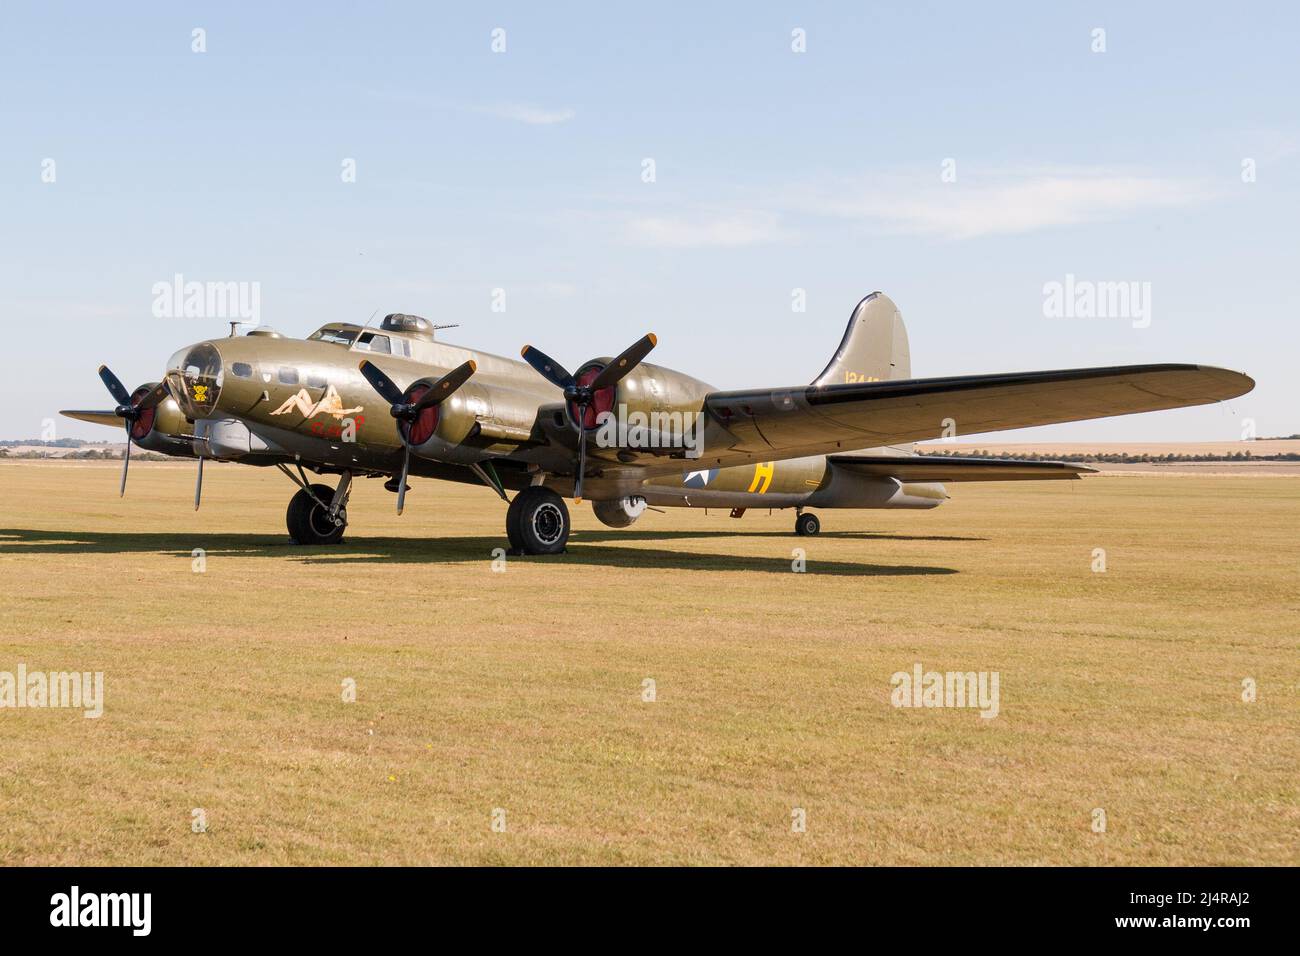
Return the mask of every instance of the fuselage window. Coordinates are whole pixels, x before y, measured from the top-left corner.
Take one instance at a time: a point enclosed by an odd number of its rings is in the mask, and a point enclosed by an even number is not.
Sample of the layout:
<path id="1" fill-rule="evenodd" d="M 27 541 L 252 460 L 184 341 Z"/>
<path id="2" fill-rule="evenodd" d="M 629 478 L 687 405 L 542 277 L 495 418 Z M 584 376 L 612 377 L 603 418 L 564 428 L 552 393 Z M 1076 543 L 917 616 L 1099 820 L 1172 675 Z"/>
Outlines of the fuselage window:
<path id="1" fill-rule="evenodd" d="M 252 367 L 248 363 L 238 362 L 234 362 L 231 367 L 232 374 L 241 378 L 252 378 Z"/>
<path id="2" fill-rule="evenodd" d="M 299 381 L 299 375 L 296 368 L 286 367 L 279 368 L 279 381 L 284 384 L 289 385 L 297 385 Z"/>
<path id="3" fill-rule="evenodd" d="M 327 388 L 327 380 L 323 374 L 316 372 L 309 372 L 306 377 L 307 387 L 314 388 Z"/>

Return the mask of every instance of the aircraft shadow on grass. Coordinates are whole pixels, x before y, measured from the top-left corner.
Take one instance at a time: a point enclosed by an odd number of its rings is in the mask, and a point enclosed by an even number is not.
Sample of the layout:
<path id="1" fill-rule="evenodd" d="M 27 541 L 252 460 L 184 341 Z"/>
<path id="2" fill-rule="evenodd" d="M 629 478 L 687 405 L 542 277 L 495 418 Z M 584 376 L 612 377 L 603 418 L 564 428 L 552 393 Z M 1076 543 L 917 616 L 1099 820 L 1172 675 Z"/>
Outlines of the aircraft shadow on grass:
<path id="1" fill-rule="evenodd" d="M 960 542 L 978 542 L 988 540 L 983 537 L 931 535 L 910 535 L 879 532 L 833 531 L 822 531 L 813 539 L 800 539 L 783 530 L 639 530 L 596 529 L 592 530 L 573 530 L 570 541 L 666 540 L 673 539 L 721 539 L 729 537 L 744 538 L 766 537 L 792 541 L 792 548 L 802 541 L 832 539 L 861 540 Z"/>
<path id="2" fill-rule="evenodd" d="M 170 554 L 190 560 L 194 548 L 203 548 L 208 556 L 271 557 L 318 565 L 391 563 L 410 564 L 452 563 L 490 560 L 494 549 L 507 547 L 504 537 L 493 535 L 420 538 L 349 536 L 337 545 L 312 547 L 292 546 L 286 537 L 255 534 L 150 532 L 146 533 L 61 531 L 0 528 L 0 553 L 18 556 L 60 554 Z M 727 536 L 719 532 L 575 532 L 565 554 L 552 557 L 523 557 L 509 559 L 535 563 L 573 564 L 660 569 L 751 571 L 791 574 L 792 548 L 807 546 L 803 539 L 790 539 L 789 550 L 776 548 L 771 556 L 722 554 L 605 545 L 605 540 L 643 540 Z M 872 576 L 945 575 L 959 573 L 952 567 L 873 564 L 821 559 L 809 557 L 805 573 L 817 575 Z"/>

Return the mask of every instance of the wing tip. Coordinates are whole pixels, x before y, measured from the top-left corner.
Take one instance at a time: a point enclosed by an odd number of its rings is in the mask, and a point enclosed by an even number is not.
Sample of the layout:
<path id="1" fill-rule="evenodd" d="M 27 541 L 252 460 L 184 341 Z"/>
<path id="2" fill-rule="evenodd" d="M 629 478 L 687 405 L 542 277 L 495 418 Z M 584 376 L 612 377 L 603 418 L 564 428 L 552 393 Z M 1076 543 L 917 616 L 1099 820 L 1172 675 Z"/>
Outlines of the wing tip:
<path id="1" fill-rule="evenodd" d="M 115 410 L 97 410 L 67 409 L 61 410 L 57 413 L 71 419 L 88 423 L 102 425 L 108 427 L 121 427 L 123 420 L 117 414 Z"/>
<path id="2" fill-rule="evenodd" d="M 1217 373 L 1235 385 L 1240 386 L 1240 390 L 1228 397 L 1235 397 L 1248 393 L 1254 389 L 1257 383 L 1251 376 L 1241 371 L 1211 366 L 1202 366 L 1203 369 Z"/>

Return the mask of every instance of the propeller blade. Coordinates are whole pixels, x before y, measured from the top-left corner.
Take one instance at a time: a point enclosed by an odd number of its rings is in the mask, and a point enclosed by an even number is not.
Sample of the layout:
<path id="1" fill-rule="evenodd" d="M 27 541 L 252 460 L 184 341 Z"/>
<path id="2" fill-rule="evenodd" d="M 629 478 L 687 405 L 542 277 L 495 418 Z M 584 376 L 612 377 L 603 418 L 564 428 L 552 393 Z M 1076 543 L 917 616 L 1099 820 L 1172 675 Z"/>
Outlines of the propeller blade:
<path id="1" fill-rule="evenodd" d="M 122 383 L 106 365 L 101 365 L 98 370 L 99 376 L 118 405 L 130 406 L 130 393 Z"/>
<path id="2" fill-rule="evenodd" d="M 573 376 L 562 366 L 544 353 L 527 344 L 521 351 L 522 358 L 545 378 L 553 384 L 562 389 L 572 387 L 575 383 Z"/>
<path id="3" fill-rule="evenodd" d="M 396 405 L 403 402 L 403 392 L 376 366 L 368 360 L 363 360 L 358 366 L 363 375 L 376 391 L 391 405 Z"/>
<path id="4" fill-rule="evenodd" d="M 574 502 L 582 502 L 582 486 L 585 469 L 585 451 L 587 434 L 586 429 L 579 429 L 579 445 L 578 464 L 575 479 Z M 585 422 L 585 417 L 588 406 L 584 404 L 579 406 L 579 422 Z"/>
<path id="5" fill-rule="evenodd" d="M 199 510 L 202 489 L 204 465 L 204 456 L 198 456 L 198 468 L 195 492 L 194 505 L 195 511 Z"/>
<path id="6" fill-rule="evenodd" d="M 446 374 L 429 388 L 419 400 L 411 407 L 411 414 L 415 415 L 427 408 L 439 404 L 461 387 L 474 373 L 477 367 L 473 360 L 469 360 Z"/>
<path id="7" fill-rule="evenodd" d="M 130 458 L 132 442 L 130 434 L 130 426 L 128 426 L 126 446 L 123 457 L 123 467 L 122 471 L 119 496 L 124 497 Z"/>
<path id="8" fill-rule="evenodd" d="M 593 392 L 616 384 L 639 364 L 657 344 L 657 338 L 653 333 L 649 333 L 621 354 L 602 370 L 588 386 Z"/>
<path id="9" fill-rule="evenodd" d="M 404 444 L 403 463 L 397 491 L 397 516 L 403 514 L 405 493 L 407 488 L 407 480 L 409 472 L 410 456 L 410 447 Z"/>

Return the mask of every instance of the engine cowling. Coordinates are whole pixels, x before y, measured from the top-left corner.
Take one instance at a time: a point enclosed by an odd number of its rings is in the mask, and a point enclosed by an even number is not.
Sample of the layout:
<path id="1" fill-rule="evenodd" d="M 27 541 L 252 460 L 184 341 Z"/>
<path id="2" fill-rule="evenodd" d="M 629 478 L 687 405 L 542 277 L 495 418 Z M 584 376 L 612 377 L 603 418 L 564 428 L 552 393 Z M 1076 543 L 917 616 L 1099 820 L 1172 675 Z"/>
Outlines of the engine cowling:
<path id="1" fill-rule="evenodd" d="M 417 455 L 462 463 L 477 462 L 493 454 L 489 447 L 495 442 L 517 442 L 529 437 L 536 412 L 536 401 L 522 393 L 498 386 L 488 387 L 471 381 L 463 384 L 441 404 L 424 409 L 409 426 L 403 425 L 410 445 Z M 404 394 L 404 401 L 414 403 L 423 396 L 432 383 L 431 379 L 422 379 L 409 386 Z M 466 440 L 480 435 L 483 441 L 465 445 Z"/>
<path id="2" fill-rule="evenodd" d="M 187 455 L 191 452 L 188 436 L 193 435 L 193 427 L 186 419 L 176 400 L 169 395 L 154 407 L 143 410 L 131 426 L 131 438 L 137 446 L 145 450 L 174 455 Z M 146 383 L 133 390 L 131 397 L 132 404 L 136 404 L 157 387 L 158 383 Z"/>
<path id="3" fill-rule="evenodd" d="M 633 448 L 679 448 L 691 445 L 691 439 L 702 434 L 704 401 L 711 388 L 708 384 L 672 369 L 643 363 L 631 371 L 614 387 L 596 391 L 585 422 L 588 428 L 596 428 L 600 414 L 610 412 L 614 417 L 605 427 L 596 432 L 600 445 Z M 575 377 L 581 382 L 598 374 L 608 360 L 599 359 L 583 367 Z"/>
<path id="4" fill-rule="evenodd" d="M 604 525 L 615 528 L 625 528 L 634 523 L 646 509 L 647 503 L 644 497 L 634 495 L 617 499 L 597 501 L 593 502 L 593 513 Z"/>

